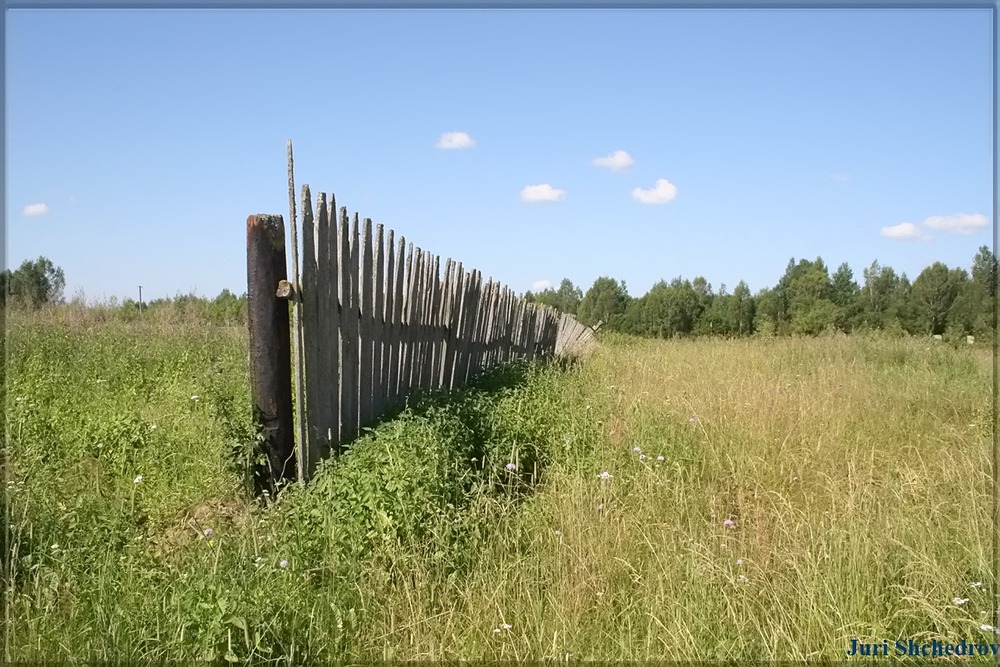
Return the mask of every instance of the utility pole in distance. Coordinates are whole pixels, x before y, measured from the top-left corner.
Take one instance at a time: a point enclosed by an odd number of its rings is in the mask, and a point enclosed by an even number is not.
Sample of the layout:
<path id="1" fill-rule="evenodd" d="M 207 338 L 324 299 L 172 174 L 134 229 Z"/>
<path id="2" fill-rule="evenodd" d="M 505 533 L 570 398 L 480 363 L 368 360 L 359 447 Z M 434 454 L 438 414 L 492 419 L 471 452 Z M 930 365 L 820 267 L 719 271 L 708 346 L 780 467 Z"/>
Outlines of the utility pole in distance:
<path id="1" fill-rule="evenodd" d="M 139 294 L 139 312 L 141 315 L 143 307 L 142 294 L 142 286 L 140 285 L 138 286 Z"/>

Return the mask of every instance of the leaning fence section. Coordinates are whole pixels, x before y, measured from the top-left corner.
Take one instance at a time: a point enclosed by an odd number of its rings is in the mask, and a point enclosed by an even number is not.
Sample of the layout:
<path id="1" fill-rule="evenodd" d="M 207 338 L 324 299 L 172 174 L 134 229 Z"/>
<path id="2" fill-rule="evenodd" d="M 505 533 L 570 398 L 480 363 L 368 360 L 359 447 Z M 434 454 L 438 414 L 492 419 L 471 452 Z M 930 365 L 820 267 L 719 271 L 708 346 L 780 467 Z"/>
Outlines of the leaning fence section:
<path id="1" fill-rule="evenodd" d="M 593 339 L 593 330 L 554 309 L 519 299 L 511 289 L 449 258 L 444 261 L 358 214 L 336 206 L 334 194 L 317 193 L 314 206 L 308 184 L 301 194 L 303 263 L 301 272 L 302 348 L 304 367 L 304 442 L 299 443 L 300 475 L 310 476 L 317 462 L 330 454 L 414 390 L 448 389 L 464 384 L 475 372 L 507 360 L 576 355 Z"/>

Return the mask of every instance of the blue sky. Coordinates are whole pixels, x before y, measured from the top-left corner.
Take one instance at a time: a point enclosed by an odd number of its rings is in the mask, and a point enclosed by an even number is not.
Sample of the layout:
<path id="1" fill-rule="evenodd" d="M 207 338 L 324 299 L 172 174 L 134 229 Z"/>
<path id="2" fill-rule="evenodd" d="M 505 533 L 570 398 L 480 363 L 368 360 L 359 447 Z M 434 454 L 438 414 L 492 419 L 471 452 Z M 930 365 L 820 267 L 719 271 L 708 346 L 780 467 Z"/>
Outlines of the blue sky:
<path id="1" fill-rule="evenodd" d="M 568 277 L 585 290 L 601 275 L 625 280 L 632 296 L 642 296 L 657 280 L 704 275 L 715 288 L 745 279 L 754 291 L 775 284 L 791 257 L 850 263 L 857 279 L 873 259 L 914 277 L 934 260 L 968 268 L 979 245 L 993 245 L 992 16 L 985 10 L 667 10 L 447 10 L 67 11 L 11 10 L 7 15 L 8 266 L 43 254 L 65 270 L 68 296 L 82 289 L 90 299 L 133 296 L 141 283 L 145 298 L 246 290 L 245 221 L 251 213 L 288 213 L 285 140 L 294 142 L 297 189 L 305 182 L 434 254 L 459 260 L 522 291 Z"/>

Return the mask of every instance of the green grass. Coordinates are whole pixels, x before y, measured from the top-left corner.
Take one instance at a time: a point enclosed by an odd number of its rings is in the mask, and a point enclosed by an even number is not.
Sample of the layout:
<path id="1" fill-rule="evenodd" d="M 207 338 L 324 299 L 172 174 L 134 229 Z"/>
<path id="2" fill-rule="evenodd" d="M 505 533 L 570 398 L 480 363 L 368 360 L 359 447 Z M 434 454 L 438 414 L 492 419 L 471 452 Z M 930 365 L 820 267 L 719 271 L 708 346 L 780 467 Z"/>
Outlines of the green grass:
<path id="1" fill-rule="evenodd" d="M 308 488 L 293 487 L 270 507 L 248 501 L 246 471 L 238 455 L 251 440 L 246 334 L 240 329 L 182 324 L 151 325 L 41 318 L 9 321 L 7 498 L 12 554 L 7 600 L 6 659 L 275 661 L 481 659 L 491 660 L 672 659 L 759 660 L 842 657 L 852 637 L 874 641 L 902 638 L 989 641 L 992 536 L 991 355 L 984 349 L 869 337 L 670 342 L 610 337 L 572 370 L 519 366 L 503 369 L 450 396 L 429 396 L 363 435 L 343 457 L 325 462 Z"/>

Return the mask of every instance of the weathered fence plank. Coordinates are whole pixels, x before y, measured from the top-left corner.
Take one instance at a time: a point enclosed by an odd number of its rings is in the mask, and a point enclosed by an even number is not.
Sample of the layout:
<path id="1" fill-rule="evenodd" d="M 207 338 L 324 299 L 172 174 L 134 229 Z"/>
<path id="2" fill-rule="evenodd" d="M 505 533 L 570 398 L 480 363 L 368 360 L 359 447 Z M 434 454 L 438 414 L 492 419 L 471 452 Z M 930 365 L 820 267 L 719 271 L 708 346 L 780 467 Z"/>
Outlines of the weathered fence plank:
<path id="1" fill-rule="evenodd" d="M 439 313 L 439 357 L 437 366 L 435 370 L 435 383 L 438 388 L 447 388 L 446 377 L 448 361 L 449 333 L 453 316 L 454 292 L 456 276 L 455 269 L 455 262 L 449 257 L 445 263 L 442 291 L 442 301 Z"/>
<path id="2" fill-rule="evenodd" d="M 398 249 L 396 253 L 393 286 L 393 313 L 392 338 L 389 371 L 389 381 L 390 403 L 396 406 L 400 395 L 399 382 L 401 358 L 403 346 L 403 320 L 405 296 L 405 268 L 404 255 L 406 246 L 405 237 L 401 236 L 398 242 Z"/>
<path id="3" fill-rule="evenodd" d="M 327 440 L 319 445 L 323 458 L 338 450 L 341 439 L 340 363 L 340 324 L 341 320 L 340 295 L 340 275 L 337 245 L 338 233 L 335 196 L 330 193 L 325 213 L 320 219 L 317 236 L 320 248 L 326 259 L 319 271 L 324 283 L 319 295 L 321 313 L 327 313 L 328 324 L 318 331 L 328 385 L 321 390 L 321 399 L 328 407 L 320 413 L 319 433 L 327 433 Z"/>
<path id="4" fill-rule="evenodd" d="M 403 349 L 401 354 L 400 375 L 398 386 L 400 395 L 406 394 L 411 386 L 411 377 L 416 339 L 416 308 L 415 303 L 417 295 L 415 263 L 415 254 L 419 257 L 420 250 L 414 247 L 411 241 L 408 248 L 405 275 L 405 294 L 402 343 Z"/>
<path id="5" fill-rule="evenodd" d="M 383 368 L 384 315 L 386 290 L 385 279 L 385 256 L 384 252 L 383 225 L 379 223 L 375 229 L 374 299 L 373 314 L 373 334 L 372 407 L 372 417 L 374 418 L 383 413 L 385 405 L 384 395 Z"/>
<path id="6" fill-rule="evenodd" d="M 310 477 L 320 459 L 329 455 L 339 438 L 338 352 L 336 344 L 339 326 L 339 315 L 337 306 L 338 290 L 336 247 L 333 219 L 335 202 L 332 193 L 328 200 L 322 192 L 317 195 L 317 213 L 313 223 L 316 264 L 316 283 L 313 288 L 314 295 L 309 302 L 316 310 L 316 320 L 312 336 L 315 340 L 308 346 L 315 358 L 315 363 L 307 362 L 307 370 L 311 370 L 318 377 L 307 386 L 315 388 L 311 395 L 307 388 L 307 396 L 316 395 L 306 403 L 315 411 L 315 419 L 310 419 L 313 444 L 309 449 L 310 455 L 306 474 Z"/>
<path id="7" fill-rule="evenodd" d="M 441 286 L 439 280 L 440 259 L 436 255 L 428 262 L 427 271 L 427 285 L 425 301 L 426 309 L 425 323 L 426 329 L 426 352 L 421 374 L 421 385 L 426 391 L 434 388 L 433 378 L 435 366 L 438 362 L 439 351 L 437 343 L 438 339 L 439 313 L 441 293 Z"/>
<path id="8" fill-rule="evenodd" d="M 366 425 L 372 420 L 372 382 L 374 345 L 373 330 L 374 326 L 373 309 L 373 272 L 372 221 L 365 217 L 363 225 L 361 267 L 361 290 L 359 338 L 360 359 L 359 374 L 359 427 Z"/>
<path id="9" fill-rule="evenodd" d="M 472 288 L 472 305 L 466 325 L 466 337 L 462 373 L 460 377 L 460 384 L 466 384 L 474 373 L 476 357 L 479 347 L 481 324 L 481 311 L 486 295 L 486 291 L 481 272 L 476 271 Z"/>
<path id="10" fill-rule="evenodd" d="M 341 438 L 346 441 L 357 434 L 357 367 L 359 355 L 358 347 L 357 280 L 347 210 L 341 206 L 340 213 L 340 231 L 338 239 L 338 256 L 341 280 L 340 284 L 341 320 L 340 339 L 341 359 L 340 398 L 342 408 L 341 417 Z"/>
<path id="11" fill-rule="evenodd" d="M 390 380 L 393 332 L 393 316 L 395 289 L 395 265 L 394 234 L 393 230 L 388 229 L 385 241 L 385 265 L 384 269 L 385 293 L 383 307 L 382 349 L 381 381 L 382 385 L 382 400 L 383 410 L 388 410 L 391 405 L 392 399 Z"/>
<path id="12" fill-rule="evenodd" d="M 410 378 L 410 387 L 414 389 L 421 389 L 421 373 L 426 352 L 426 311 L 429 255 L 422 250 L 418 256 L 416 275 L 416 297 L 415 302 L 416 342 L 414 358 Z"/>
<path id="13" fill-rule="evenodd" d="M 302 340 L 300 351 L 304 358 L 304 367 L 310 370 L 304 376 L 304 407 L 298 416 L 303 426 L 298 431 L 304 440 L 299 442 L 297 453 L 298 473 L 300 479 L 308 479 L 312 473 L 312 468 L 319 459 L 319 435 L 316 431 L 317 425 L 322 422 L 323 407 L 320 395 L 323 387 L 328 381 L 323 372 L 320 348 L 322 337 L 321 333 L 326 323 L 320 308 L 318 295 L 322 284 L 318 274 L 320 262 L 309 185 L 302 187 L 301 211 L 302 215 L 302 238 L 303 248 L 300 299 L 301 304 Z M 318 215 L 325 213 L 325 199 L 321 192 L 318 198 Z"/>
<path id="14" fill-rule="evenodd" d="M 482 273 L 474 269 L 470 289 L 470 309 L 464 325 L 465 332 L 462 353 L 462 365 L 459 377 L 459 384 L 466 384 L 474 371 L 475 355 L 479 345 L 480 312 L 484 296 Z"/>
<path id="15" fill-rule="evenodd" d="M 462 263 L 458 261 L 454 266 L 454 279 L 452 290 L 449 325 L 446 347 L 442 382 L 442 386 L 450 390 L 454 387 L 455 369 L 457 358 L 457 339 L 459 335 L 464 297 L 464 273 Z"/>

